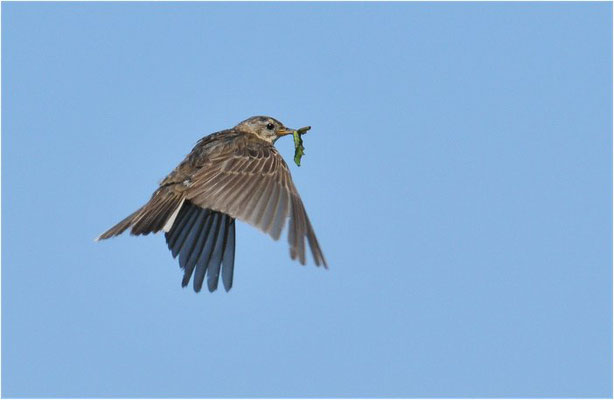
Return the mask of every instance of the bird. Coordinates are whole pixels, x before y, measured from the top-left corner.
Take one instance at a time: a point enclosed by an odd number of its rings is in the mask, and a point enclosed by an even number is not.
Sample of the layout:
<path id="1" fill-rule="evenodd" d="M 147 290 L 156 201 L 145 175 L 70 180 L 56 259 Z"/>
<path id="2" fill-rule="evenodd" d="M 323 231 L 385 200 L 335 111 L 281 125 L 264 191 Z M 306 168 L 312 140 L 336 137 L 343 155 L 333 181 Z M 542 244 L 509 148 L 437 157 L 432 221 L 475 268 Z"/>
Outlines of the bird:
<path id="1" fill-rule="evenodd" d="M 207 287 L 210 292 L 216 291 L 221 276 L 224 288 L 227 292 L 232 288 L 235 258 L 235 224 L 237 219 L 258 228 L 275 240 L 279 239 L 283 229 L 287 224 L 290 258 L 306 265 L 305 238 L 308 242 L 315 265 L 328 266 L 287 165 L 274 145 L 279 138 L 295 132 L 276 119 L 268 116 L 253 116 L 228 129 L 216 132 L 201 138 L 181 163 L 161 181 L 148 202 L 95 239 L 104 240 L 121 234 L 130 228 L 131 235 L 146 235 L 163 231 L 169 249 L 183 271 L 182 287 L 186 287 L 192 278 L 194 292 L 200 292 L 206 276 Z"/>

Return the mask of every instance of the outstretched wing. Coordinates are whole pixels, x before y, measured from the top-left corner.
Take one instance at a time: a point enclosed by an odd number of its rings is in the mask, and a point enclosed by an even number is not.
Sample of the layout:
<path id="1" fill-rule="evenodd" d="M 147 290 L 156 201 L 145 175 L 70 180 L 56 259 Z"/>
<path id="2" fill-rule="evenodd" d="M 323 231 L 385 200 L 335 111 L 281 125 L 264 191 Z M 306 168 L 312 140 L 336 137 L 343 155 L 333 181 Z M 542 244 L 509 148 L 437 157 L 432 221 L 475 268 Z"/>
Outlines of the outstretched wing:
<path id="1" fill-rule="evenodd" d="M 208 154 L 202 165 L 190 178 L 184 193 L 187 200 L 198 207 L 217 211 L 246 222 L 268 234 L 277 241 L 285 224 L 289 217 L 289 230 L 288 237 L 291 259 L 297 259 L 305 265 L 305 237 L 308 242 L 316 265 L 327 265 L 300 197 L 292 181 L 288 167 L 281 156 L 271 144 L 258 140 L 245 140 L 237 139 L 233 146 L 221 146 Z"/>
<path id="2" fill-rule="evenodd" d="M 184 271 L 184 276 L 182 282 L 182 287 L 186 287 L 194 273 L 193 285 L 196 292 L 201 290 L 206 273 L 208 290 L 212 292 L 217 289 L 221 270 L 224 287 L 228 292 L 232 286 L 234 265 L 235 241 L 235 226 L 234 219 L 227 215 L 207 209 L 200 208 L 187 201 L 183 203 L 172 227 L 165 235 L 168 246 L 174 258 L 179 256 L 179 263 Z"/>

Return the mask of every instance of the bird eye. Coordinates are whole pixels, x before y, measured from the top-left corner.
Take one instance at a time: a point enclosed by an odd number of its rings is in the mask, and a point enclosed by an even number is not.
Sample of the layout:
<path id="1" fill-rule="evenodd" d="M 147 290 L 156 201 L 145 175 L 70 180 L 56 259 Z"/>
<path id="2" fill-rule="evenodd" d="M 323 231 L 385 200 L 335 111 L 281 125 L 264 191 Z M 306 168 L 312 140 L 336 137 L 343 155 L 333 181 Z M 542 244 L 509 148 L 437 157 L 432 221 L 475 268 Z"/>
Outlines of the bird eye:
<path id="1" fill-rule="evenodd" d="M 274 126 L 272 123 L 268 123 L 266 127 L 268 130 L 273 130 Z"/>

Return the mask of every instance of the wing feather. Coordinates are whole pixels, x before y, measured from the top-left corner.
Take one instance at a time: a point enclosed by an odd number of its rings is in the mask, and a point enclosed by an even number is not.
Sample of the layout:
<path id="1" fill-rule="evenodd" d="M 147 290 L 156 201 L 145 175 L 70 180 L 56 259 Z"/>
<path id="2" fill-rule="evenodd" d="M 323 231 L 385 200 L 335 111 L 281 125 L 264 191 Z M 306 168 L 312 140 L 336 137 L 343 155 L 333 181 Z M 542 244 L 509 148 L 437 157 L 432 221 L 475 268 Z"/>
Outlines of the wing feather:
<path id="1" fill-rule="evenodd" d="M 165 233 L 166 238 L 169 249 L 172 250 L 176 242 L 179 235 L 190 216 L 192 211 L 194 210 L 184 204 L 180 210 L 178 215 L 173 225 L 174 229 L 169 231 Z M 175 228 L 179 226 L 179 229 Z"/>
<path id="2" fill-rule="evenodd" d="M 273 228 L 274 217 L 279 205 L 280 197 L 280 185 L 276 184 L 272 184 L 271 191 L 268 202 L 265 209 L 263 207 L 262 224 L 263 230 L 270 234 Z"/>
<path id="3" fill-rule="evenodd" d="M 231 289 L 233 282 L 234 267 L 235 245 L 235 221 L 231 218 L 227 232 L 226 243 L 225 245 L 222 263 L 222 278 L 224 287 L 227 292 Z"/>
<path id="4" fill-rule="evenodd" d="M 194 250 L 197 245 L 197 240 L 204 224 L 203 223 L 207 215 L 207 210 L 202 210 L 198 215 L 194 223 L 187 236 L 179 255 L 179 263 L 184 269 Z"/>
<path id="5" fill-rule="evenodd" d="M 214 213 L 212 216 L 212 225 L 196 265 L 196 270 L 193 285 L 195 291 L 198 292 L 201 290 L 203 283 L 206 271 L 216 240 L 220 221 L 222 215 L 218 213 Z"/>
<path id="6" fill-rule="evenodd" d="M 265 226 L 261 223 L 263 214 L 270 199 L 272 188 L 272 186 L 277 184 L 273 180 L 269 179 L 262 179 L 262 182 L 258 183 L 261 189 L 258 195 L 251 199 L 250 205 L 251 211 L 248 220 L 252 225 L 257 226 L 261 229 L 266 233 L 268 233 Z"/>
<path id="7" fill-rule="evenodd" d="M 202 250 L 205 243 L 211 227 L 211 223 L 213 218 L 211 218 L 211 213 L 207 212 L 205 221 L 202 223 L 198 233 L 195 246 L 190 256 L 185 265 L 183 265 L 184 271 L 184 277 L 182 281 L 182 287 L 187 286 Z"/>
<path id="8" fill-rule="evenodd" d="M 226 232 L 228 223 L 227 219 L 230 218 L 226 215 L 223 215 L 220 220 L 218 232 L 212 254 L 208 263 L 207 274 L 207 283 L 209 291 L 212 292 L 216 290 L 219 282 L 219 275 L 226 238 Z"/>
<path id="9" fill-rule="evenodd" d="M 200 213 L 198 209 L 194 209 L 196 210 L 191 211 L 189 218 L 186 223 L 182 230 L 179 232 L 179 236 L 177 237 L 176 241 L 171 250 L 174 258 L 179 254 L 185 242 L 187 237 L 191 231 L 194 224 Z"/>
<path id="10" fill-rule="evenodd" d="M 191 182 L 185 193 L 186 198 L 199 207 L 216 211 L 246 222 L 268 234 L 275 240 L 278 240 L 285 225 L 289 220 L 288 238 L 291 258 L 305 264 L 306 260 L 305 253 L 306 239 L 316 265 L 327 266 L 300 197 L 292 181 L 288 167 L 276 149 L 269 143 L 243 135 L 239 136 L 225 146 L 216 147 L 216 153 L 209 156 L 203 164 L 190 178 Z M 210 233 L 210 236 L 220 236 L 221 240 L 227 240 L 228 221 L 223 221 L 226 225 L 223 235 Z M 196 267 L 198 279 L 200 264 L 200 259 Z M 210 252 L 218 249 L 213 242 Z M 210 267 L 203 265 L 201 273 Z M 210 271 L 211 276 L 215 276 L 215 271 Z"/>

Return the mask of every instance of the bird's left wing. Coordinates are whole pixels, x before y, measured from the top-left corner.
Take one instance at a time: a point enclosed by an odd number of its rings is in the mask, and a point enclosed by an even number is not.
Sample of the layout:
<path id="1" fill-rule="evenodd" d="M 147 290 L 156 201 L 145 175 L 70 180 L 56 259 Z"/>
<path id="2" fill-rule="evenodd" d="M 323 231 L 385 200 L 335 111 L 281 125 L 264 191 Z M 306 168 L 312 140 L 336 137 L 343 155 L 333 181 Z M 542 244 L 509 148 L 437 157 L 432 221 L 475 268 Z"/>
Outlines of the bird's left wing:
<path id="1" fill-rule="evenodd" d="M 185 195 L 187 200 L 200 207 L 221 212 L 246 222 L 269 234 L 273 239 L 278 240 L 288 217 L 290 221 L 288 238 L 292 260 L 298 258 L 301 263 L 305 265 L 305 237 L 309 243 L 315 264 L 327 266 L 326 262 L 300 197 L 292 181 L 288 167 L 281 156 L 273 146 L 263 141 L 237 139 L 232 146 L 221 146 L 217 151 L 209 153 L 206 161 L 191 177 Z"/>

